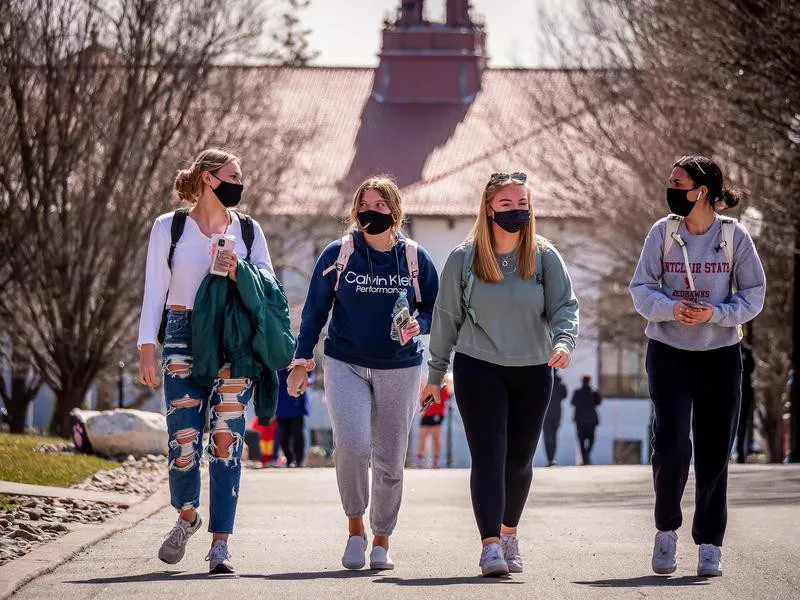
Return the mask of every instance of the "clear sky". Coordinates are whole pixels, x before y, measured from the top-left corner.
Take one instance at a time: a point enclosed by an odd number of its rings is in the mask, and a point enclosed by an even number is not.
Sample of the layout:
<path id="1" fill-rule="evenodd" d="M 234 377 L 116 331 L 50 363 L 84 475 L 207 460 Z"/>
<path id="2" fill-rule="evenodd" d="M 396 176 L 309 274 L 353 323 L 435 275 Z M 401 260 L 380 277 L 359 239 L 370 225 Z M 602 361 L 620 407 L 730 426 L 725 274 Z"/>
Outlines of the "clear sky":
<path id="1" fill-rule="evenodd" d="M 311 6 L 302 12 L 301 17 L 304 26 L 312 30 L 310 41 L 312 47 L 322 53 L 314 64 L 333 66 L 375 66 L 380 45 L 380 33 L 384 16 L 395 11 L 400 5 L 400 0 L 312 0 Z M 548 61 L 539 40 L 540 32 L 537 16 L 540 7 L 551 9 L 564 4 L 572 4 L 575 0 L 472 0 L 474 12 L 483 17 L 487 27 L 489 63 L 493 67 L 524 67 L 555 66 L 552 61 Z M 443 20 L 446 0 L 426 0 L 425 8 L 429 20 Z"/>

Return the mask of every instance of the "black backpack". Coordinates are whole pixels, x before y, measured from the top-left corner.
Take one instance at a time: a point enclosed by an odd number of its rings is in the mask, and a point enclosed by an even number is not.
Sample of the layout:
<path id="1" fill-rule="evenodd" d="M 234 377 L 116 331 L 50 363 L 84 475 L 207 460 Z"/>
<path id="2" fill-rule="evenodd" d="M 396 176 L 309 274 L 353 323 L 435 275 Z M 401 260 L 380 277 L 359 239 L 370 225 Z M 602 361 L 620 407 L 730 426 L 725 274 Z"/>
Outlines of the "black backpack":
<path id="1" fill-rule="evenodd" d="M 171 226 L 171 242 L 168 257 L 168 268 L 171 269 L 174 252 L 177 244 L 183 232 L 189 210 L 187 207 L 175 210 Z M 236 212 L 239 218 L 242 232 L 242 237 L 247 249 L 245 260 L 249 261 L 254 240 L 254 225 L 251 217 L 243 213 Z M 163 312 L 158 334 L 158 342 L 163 346 L 165 335 L 168 309 L 165 304 Z"/>

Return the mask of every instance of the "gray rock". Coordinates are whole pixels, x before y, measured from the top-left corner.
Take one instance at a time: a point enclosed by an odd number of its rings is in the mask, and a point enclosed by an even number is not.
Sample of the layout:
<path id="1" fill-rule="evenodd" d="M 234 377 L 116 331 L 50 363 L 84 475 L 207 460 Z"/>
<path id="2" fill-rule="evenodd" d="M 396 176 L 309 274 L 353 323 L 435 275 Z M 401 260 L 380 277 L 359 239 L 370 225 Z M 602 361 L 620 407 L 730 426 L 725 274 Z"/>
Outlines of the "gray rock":
<path id="1" fill-rule="evenodd" d="M 16 529 L 9 533 L 10 537 L 17 539 L 21 539 L 31 541 L 38 541 L 42 536 L 30 532 L 23 529 Z"/>
<path id="2" fill-rule="evenodd" d="M 27 513 L 31 520 L 37 521 L 41 519 L 44 515 L 44 511 L 39 508 L 28 508 L 25 512 Z"/>
<path id="3" fill-rule="evenodd" d="M 65 525 L 61 523 L 52 523 L 54 524 L 49 524 L 42 527 L 45 530 L 51 532 L 66 532 L 70 529 Z"/>
<path id="4" fill-rule="evenodd" d="M 41 529 L 35 526 L 25 522 L 21 522 L 17 524 L 18 529 L 26 531 L 34 535 L 41 535 L 42 531 Z"/>

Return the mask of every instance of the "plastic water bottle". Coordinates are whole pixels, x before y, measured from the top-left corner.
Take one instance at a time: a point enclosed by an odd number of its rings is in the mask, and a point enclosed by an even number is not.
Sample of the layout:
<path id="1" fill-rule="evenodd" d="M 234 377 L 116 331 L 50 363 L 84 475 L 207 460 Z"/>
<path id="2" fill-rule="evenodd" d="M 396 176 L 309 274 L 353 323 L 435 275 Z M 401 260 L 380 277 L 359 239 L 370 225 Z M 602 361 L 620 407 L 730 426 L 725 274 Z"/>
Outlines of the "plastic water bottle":
<path id="1" fill-rule="evenodd" d="M 407 299 L 407 291 L 403 289 L 400 293 L 396 301 L 392 310 L 392 318 L 390 336 L 393 341 L 401 341 L 394 325 L 394 317 L 405 308 L 410 314 L 410 306 Z"/>

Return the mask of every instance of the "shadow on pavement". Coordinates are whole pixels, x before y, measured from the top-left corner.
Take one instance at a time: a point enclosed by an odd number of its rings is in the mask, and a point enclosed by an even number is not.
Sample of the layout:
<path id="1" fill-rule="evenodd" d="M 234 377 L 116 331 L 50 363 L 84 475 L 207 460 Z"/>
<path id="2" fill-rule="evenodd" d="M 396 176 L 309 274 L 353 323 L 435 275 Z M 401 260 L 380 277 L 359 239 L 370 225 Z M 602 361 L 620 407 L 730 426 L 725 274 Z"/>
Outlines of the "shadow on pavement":
<path id="1" fill-rule="evenodd" d="M 394 584 L 400 586 L 416 586 L 423 587 L 474 584 L 512 584 L 519 585 L 525 582 L 513 580 L 508 577 L 490 578 L 479 576 L 472 576 L 470 577 L 450 577 L 438 578 L 434 577 L 428 578 L 406 579 L 395 577 L 383 577 L 374 581 L 374 583 L 383 583 Z"/>
<path id="2" fill-rule="evenodd" d="M 574 584 L 603 588 L 616 588 L 663 587 L 701 586 L 710 584 L 708 578 L 695 576 L 670 577 L 666 576 L 650 575 L 631 578 L 610 579 L 590 581 L 575 581 Z"/>
<path id="3" fill-rule="evenodd" d="M 178 581 L 201 580 L 228 579 L 237 575 L 211 575 L 207 573 L 199 573 L 195 572 L 189 573 L 181 571 L 158 571 L 134 575 L 120 576 L 66 581 L 63 583 L 80 584 L 100 584 L 125 583 L 160 581 Z"/>
<path id="4" fill-rule="evenodd" d="M 376 576 L 378 572 L 366 569 L 360 570 L 343 570 L 309 572 L 301 572 L 266 574 L 243 574 L 239 576 L 244 579 L 261 579 L 277 581 L 296 581 L 322 579 L 349 579 L 362 578 Z"/>

